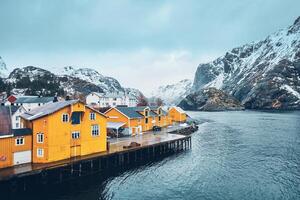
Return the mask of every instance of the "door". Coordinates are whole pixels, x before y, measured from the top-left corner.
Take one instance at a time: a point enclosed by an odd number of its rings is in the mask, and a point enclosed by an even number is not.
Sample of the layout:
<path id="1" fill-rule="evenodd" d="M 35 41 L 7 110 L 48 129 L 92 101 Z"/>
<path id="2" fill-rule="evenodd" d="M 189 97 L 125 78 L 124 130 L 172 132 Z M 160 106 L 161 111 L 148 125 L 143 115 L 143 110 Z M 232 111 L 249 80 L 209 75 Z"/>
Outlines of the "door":
<path id="1" fill-rule="evenodd" d="M 15 165 L 17 165 L 26 163 L 30 163 L 31 161 L 31 150 L 26 151 L 16 152 L 13 154 L 14 164 Z"/>
<path id="2" fill-rule="evenodd" d="M 81 155 L 81 146 L 72 146 L 71 149 L 71 157 L 81 156 L 79 155 Z"/>

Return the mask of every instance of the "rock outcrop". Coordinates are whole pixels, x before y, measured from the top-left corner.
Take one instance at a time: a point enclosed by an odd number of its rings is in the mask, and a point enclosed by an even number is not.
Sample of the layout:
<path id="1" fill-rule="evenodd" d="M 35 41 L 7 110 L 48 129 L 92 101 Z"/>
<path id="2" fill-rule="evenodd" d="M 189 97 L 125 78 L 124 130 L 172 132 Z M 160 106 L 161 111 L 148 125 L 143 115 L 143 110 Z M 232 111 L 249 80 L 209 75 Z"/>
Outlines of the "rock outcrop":
<path id="1" fill-rule="evenodd" d="M 215 88 L 206 88 L 190 94 L 179 103 L 180 107 L 186 110 L 203 111 L 218 111 L 237 110 L 243 110 L 244 106 L 235 98 L 233 96 L 229 95 L 222 91 Z"/>

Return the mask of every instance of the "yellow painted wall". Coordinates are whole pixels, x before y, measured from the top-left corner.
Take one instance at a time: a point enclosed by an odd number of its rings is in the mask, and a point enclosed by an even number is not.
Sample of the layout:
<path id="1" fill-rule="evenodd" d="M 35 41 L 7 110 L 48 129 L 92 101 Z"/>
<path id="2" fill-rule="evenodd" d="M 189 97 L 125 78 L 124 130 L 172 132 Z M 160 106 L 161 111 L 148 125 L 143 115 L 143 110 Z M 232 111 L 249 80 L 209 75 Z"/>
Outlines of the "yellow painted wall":
<path id="1" fill-rule="evenodd" d="M 12 137 L 7 137 L 9 138 L 0 138 L 0 168 L 8 167 L 13 165 L 12 150 Z"/>
<path id="2" fill-rule="evenodd" d="M 27 135 L 25 136 L 19 136 L 24 138 L 24 144 L 22 145 L 16 145 L 16 144 L 15 140 L 19 137 L 13 137 L 11 142 L 12 144 L 12 150 L 13 154 L 15 152 L 25 151 L 32 150 L 32 137 L 31 135 Z"/>
<path id="3" fill-rule="evenodd" d="M 169 111 L 169 115 L 173 123 L 174 122 L 185 122 L 187 118 L 186 114 L 185 113 L 181 113 L 176 110 L 175 108 L 171 108 Z"/>
<path id="4" fill-rule="evenodd" d="M 107 113 L 104 114 L 108 117 L 107 120 L 109 122 L 120 122 L 125 123 L 124 127 L 128 128 L 129 126 L 129 119 L 114 108 L 110 109 Z"/>
<path id="5" fill-rule="evenodd" d="M 80 156 L 99 152 L 106 151 L 106 135 L 107 137 L 106 126 L 107 121 L 106 117 L 96 112 L 85 106 L 81 103 L 77 103 L 72 106 L 68 106 L 52 114 L 39 119 L 33 121 L 33 133 L 34 137 L 33 144 L 33 162 L 38 163 L 44 163 L 56 161 L 66 159 L 71 157 L 71 150 L 72 146 L 80 146 L 80 151 L 76 155 Z M 72 111 L 84 111 L 81 119 L 81 123 L 77 125 L 71 125 L 71 119 Z M 100 135 L 98 136 L 92 136 L 91 131 L 91 127 L 94 123 L 99 125 Z M 44 144 L 37 143 L 37 134 L 41 132 L 44 133 Z M 37 157 L 37 148 L 44 148 L 44 157 L 42 158 Z M 80 139 L 72 139 L 72 131 L 80 131 Z M 69 122 L 62 122 L 62 115 L 65 113 L 69 115 Z M 94 112 L 96 115 L 96 120 L 90 120 L 90 112 Z"/>

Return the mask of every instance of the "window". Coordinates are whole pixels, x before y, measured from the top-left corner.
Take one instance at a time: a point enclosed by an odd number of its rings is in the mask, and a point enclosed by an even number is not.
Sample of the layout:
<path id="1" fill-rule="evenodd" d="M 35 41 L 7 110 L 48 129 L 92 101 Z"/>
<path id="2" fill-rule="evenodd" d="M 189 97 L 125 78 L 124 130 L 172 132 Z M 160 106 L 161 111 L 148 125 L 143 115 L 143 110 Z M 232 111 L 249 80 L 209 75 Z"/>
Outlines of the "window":
<path id="1" fill-rule="evenodd" d="M 38 148 L 37 151 L 37 157 L 44 157 L 44 149 Z"/>
<path id="2" fill-rule="evenodd" d="M 24 145 L 25 141 L 26 140 L 22 137 L 19 137 L 15 139 L 15 143 L 17 146 L 20 145 Z"/>
<path id="3" fill-rule="evenodd" d="M 65 114 L 62 115 L 62 121 L 64 122 L 68 122 L 69 120 L 69 115 L 65 113 Z"/>
<path id="4" fill-rule="evenodd" d="M 44 134 L 42 133 L 38 133 L 37 136 L 37 143 L 43 143 L 44 141 Z"/>
<path id="5" fill-rule="evenodd" d="M 160 117 L 159 115 L 158 120 L 161 121 L 161 116 Z"/>
<path id="6" fill-rule="evenodd" d="M 145 123 L 148 124 L 148 118 L 145 118 Z"/>
<path id="7" fill-rule="evenodd" d="M 79 139 L 80 137 L 80 132 L 79 131 L 75 131 L 73 132 L 72 133 L 72 139 Z"/>
<path id="8" fill-rule="evenodd" d="M 145 112 L 145 113 L 146 118 L 149 114 L 149 111 L 147 109 Z"/>
<path id="9" fill-rule="evenodd" d="M 91 130 L 92 137 L 93 136 L 99 136 L 99 125 L 92 125 Z"/>
<path id="10" fill-rule="evenodd" d="M 158 112 L 159 114 L 159 116 L 162 112 L 160 108 Z"/>
<path id="11" fill-rule="evenodd" d="M 19 119 L 19 116 L 16 116 L 16 121 L 20 120 Z"/>
<path id="12" fill-rule="evenodd" d="M 90 120 L 95 120 L 96 118 L 96 116 L 94 112 L 91 112 L 90 115 Z"/>
<path id="13" fill-rule="evenodd" d="M 73 125 L 80 124 L 81 120 L 81 112 L 73 112 L 72 115 L 71 120 Z"/>
<path id="14" fill-rule="evenodd" d="M 16 128 L 19 128 L 19 123 L 16 123 Z"/>

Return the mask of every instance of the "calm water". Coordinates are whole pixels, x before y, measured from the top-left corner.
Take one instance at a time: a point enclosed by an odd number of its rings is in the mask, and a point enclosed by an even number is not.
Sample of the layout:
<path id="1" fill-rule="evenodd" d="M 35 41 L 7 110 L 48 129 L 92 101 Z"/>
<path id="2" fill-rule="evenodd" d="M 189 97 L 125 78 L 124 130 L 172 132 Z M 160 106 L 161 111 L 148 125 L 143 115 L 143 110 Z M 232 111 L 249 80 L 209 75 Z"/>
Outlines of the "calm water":
<path id="1" fill-rule="evenodd" d="M 278 113 L 256 112 L 245 111 L 247 112 L 219 112 L 215 113 L 197 112 L 190 113 L 190 115 L 204 122 L 200 127 L 199 131 L 192 136 L 192 150 L 166 158 L 161 161 L 120 173 L 104 180 L 97 179 L 87 180 L 72 189 L 66 189 L 62 192 L 49 195 L 51 199 L 79 199 L 83 200 L 96 199 L 134 199 L 138 200 L 145 199 L 219 199 L 300 199 L 300 112 Z"/>

